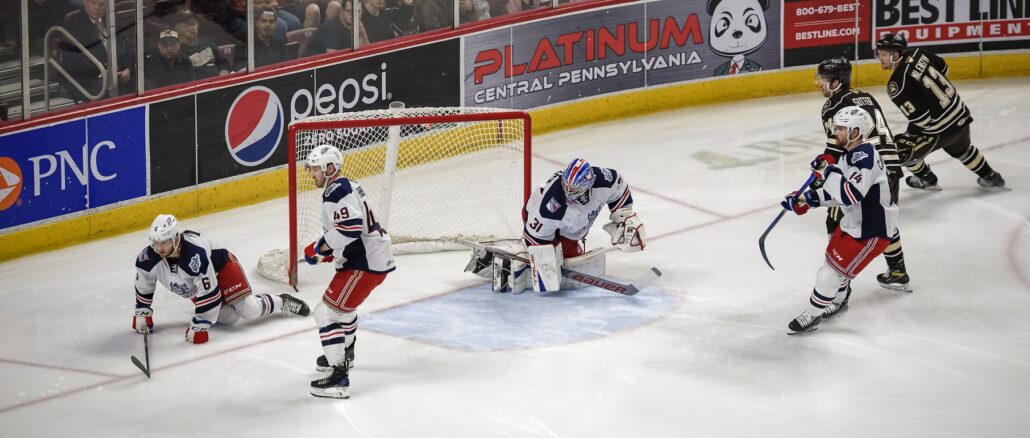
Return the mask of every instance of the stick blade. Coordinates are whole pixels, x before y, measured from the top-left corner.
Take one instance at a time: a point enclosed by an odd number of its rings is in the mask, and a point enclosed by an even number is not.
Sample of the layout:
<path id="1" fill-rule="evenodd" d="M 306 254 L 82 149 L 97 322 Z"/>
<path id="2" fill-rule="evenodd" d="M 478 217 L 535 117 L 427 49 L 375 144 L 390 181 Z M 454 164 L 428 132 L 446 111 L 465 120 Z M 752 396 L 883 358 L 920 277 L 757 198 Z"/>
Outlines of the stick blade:
<path id="1" fill-rule="evenodd" d="M 133 356 L 130 356 L 131 360 L 133 364 L 137 367 L 145 374 L 147 378 L 151 377 L 149 369 L 143 365 L 143 364 L 137 357 Z"/>
<path id="2" fill-rule="evenodd" d="M 624 294 L 628 296 L 635 295 L 641 290 L 647 287 L 664 274 L 656 267 L 651 267 L 647 272 L 637 279 L 629 284 L 631 285 Z"/>
<path id="3" fill-rule="evenodd" d="M 764 243 L 764 239 L 766 235 L 763 235 L 759 240 L 759 246 L 761 254 L 763 258 L 766 263 L 770 268 L 770 269 L 775 270 L 768 257 L 767 254 Z"/>

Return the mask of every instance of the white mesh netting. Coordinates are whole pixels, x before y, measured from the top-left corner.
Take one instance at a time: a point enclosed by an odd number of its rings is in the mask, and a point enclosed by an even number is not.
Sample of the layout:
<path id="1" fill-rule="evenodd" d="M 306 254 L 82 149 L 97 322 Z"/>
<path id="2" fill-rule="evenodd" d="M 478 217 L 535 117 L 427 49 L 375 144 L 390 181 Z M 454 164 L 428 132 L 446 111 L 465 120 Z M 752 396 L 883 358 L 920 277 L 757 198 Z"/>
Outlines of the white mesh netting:
<path id="1" fill-rule="evenodd" d="M 390 235 L 396 252 L 424 252 L 464 248 L 454 242 L 458 239 L 481 241 L 518 238 L 521 234 L 521 214 L 529 171 L 526 167 L 529 135 L 525 113 L 487 108 L 401 108 L 319 116 L 293 122 L 296 148 L 291 158 L 297 164 L 291 177 L 295 184 L 296 210 L 291 212 L 297 222 L 295 240 L 298 251 L 321 236 L 321 194 L 304 167 L 304 159 L 315 146 L 329 144 L 340 149 L 344 157 L 341 174 L 360 183 L 366 193 L 366 203 Z M 284 280 L 286 261 L 282 268 L 272 267 L 276 272 L 266 276 Z M 261 267 L 260 263 L 270 263 L 273 256 L 266 254 L 258 265 L 263 274 L 270 267 Z"/>

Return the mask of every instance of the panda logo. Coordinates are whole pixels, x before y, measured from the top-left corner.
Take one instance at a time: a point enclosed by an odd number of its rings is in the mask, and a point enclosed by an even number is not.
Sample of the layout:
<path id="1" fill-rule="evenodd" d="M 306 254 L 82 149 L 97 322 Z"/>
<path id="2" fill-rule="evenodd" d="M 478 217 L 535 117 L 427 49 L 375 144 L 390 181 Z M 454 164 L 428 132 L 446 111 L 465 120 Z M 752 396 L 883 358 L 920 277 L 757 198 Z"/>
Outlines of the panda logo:
<path id="1" fill-rule="evenodd" d="M 763 66 L 745 57 L 764 45 L 768 36 L 768 28 L 765 13 L 769 5 L 769 0 L 707 0 L 707 12 L 712 17 L 709 34 L 709 45 L 714 52 L 731 59 L 715 68 L 713 76 L 733 75 L 741 73 L 761 71 Z"/>

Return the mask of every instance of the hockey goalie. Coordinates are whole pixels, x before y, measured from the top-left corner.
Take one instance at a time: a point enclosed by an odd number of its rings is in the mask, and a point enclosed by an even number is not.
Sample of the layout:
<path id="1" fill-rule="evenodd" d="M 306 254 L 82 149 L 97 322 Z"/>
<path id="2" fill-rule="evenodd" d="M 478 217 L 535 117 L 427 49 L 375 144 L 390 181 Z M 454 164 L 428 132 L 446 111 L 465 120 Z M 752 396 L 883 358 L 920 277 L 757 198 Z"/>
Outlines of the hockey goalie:
<path id="1" fill-rule="evenodd" d="M 587 253 L 582 243 L 601 210 L 607 205 L 610 222 L 602 227 L 611 237 L 611 245 L 627 253 L 645 249 L 645 229 L 633 208 L 633 200 L 628 185 L 614 169 L 591 166 L 586 160 L 576 158 L 563 170 L 555 173 L 538 189 L 531 194 L 525 208 L 525 221 L 522 241 L 507 241 L 493 243 L 496 248 L 528 259 L 529 263 L 496 256 L 483 249 L 473 249 L 471 259 L 465 270 L 492 280 L 492 291 L 518 293 L 529 289 L 541 293 L 584 287 L 588 284 L 561 277 L 562 267 L 597 276 L 605 274 L 605 248 L 596 248 Z"/>

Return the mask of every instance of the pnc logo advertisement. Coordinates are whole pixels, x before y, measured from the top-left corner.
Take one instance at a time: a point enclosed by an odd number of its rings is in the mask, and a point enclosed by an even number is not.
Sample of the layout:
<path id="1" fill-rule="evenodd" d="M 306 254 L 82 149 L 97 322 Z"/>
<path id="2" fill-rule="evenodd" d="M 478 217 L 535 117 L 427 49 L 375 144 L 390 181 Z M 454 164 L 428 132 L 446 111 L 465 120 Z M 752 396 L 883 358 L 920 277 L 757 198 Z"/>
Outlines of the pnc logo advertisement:
<path id="1" fill-rule="evenodd" d="M 12 159 L 8 157 L 0 157 L 0 211 L 6 210 L 13 205 L 18 199 L 21 192 L 22 184 L 22 171 L 16 162 Z"/>
<path id="2" fill-rule="evenodd" d="M 230 155 L 240 164 L 246 166 L 256 166 L 266 161 L 276 149 L 282 137 L 285 125 L 283 107 L 277 95 L 267 87 L 253 86 L 242 92 L 234 101 L 229 110 L 225 127 L 225 139 Z"/>

